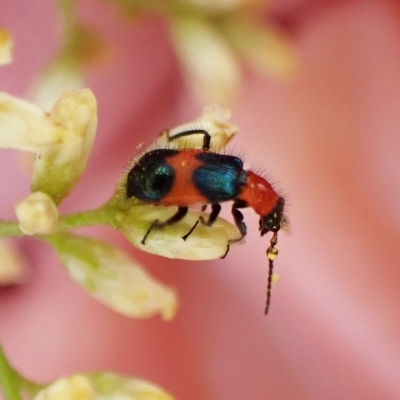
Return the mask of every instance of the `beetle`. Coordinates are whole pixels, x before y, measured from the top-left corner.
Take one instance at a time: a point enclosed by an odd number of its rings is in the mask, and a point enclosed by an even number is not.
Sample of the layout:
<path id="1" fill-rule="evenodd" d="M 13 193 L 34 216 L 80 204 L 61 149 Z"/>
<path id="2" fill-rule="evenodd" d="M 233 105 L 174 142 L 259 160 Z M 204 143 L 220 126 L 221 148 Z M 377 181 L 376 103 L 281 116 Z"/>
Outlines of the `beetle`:
<path id="1" fill-rule="evenodd" d="M 211 227 L 218 217 L 221 210 L 220 202 L 233 201 L 231 212 L 236 226 L 239 232 L 239 237 L 228 241 L 226 251 L 221 258 L 225 258 L 232 244 L 239 242 L 246 236 L 247 230 L 241 209 L 248 207 L 252 208 L 260 217 L 259 222 L 259 230 L 262 237 L 272 231 L 272 237 L 266 253 L 269 263 L 269 268 L 265 314 L 268 313 L 271 296 L 271 285 L 273 273 L 273 262 L 278 252 L 276 248 L 277 240 L 277 234 L 286 220 L 284 215 L 285 203 L 284 197 L 278 194 L 269 182 L 261 176 L 252 171 L 243 169 L 243 161 L 238 157 L 210 151 L 211 135 L 204 129 L 194 129 L 182 131 L 171 137 L 166 133 L 167 140 L 172 141 L 182 137 L 194 135 L 203 135 L 202 148 L 158 148 L 144 153 L 135 163 L 127 174 L 126 189 L 127 198 L 134 197 L 146 203 L 163 206 L 178 206 L 175 214 L 165 221 L 154 220 L 141 241 L 144 245 L 151 231 L 155 229 L 160 229 L 178 222 L 187 214 L 189 206 L 197 204 L 203 204 L 202 212 L 210 204 L 212 208 L 207 220 L 200 216 L 194 225 L 181 239 L 186 240 L 194 230 L 199 223 Z"/>

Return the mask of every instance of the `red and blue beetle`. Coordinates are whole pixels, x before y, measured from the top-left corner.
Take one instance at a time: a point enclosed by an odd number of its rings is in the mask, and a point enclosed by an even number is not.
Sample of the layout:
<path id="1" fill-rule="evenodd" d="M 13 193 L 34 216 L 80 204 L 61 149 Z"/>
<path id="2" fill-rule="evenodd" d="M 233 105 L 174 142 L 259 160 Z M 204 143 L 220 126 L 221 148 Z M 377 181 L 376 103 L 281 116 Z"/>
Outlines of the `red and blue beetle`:
<path id="1" fill-rule="evenodd" d="M 156 220 L 151 224 L 142 240 L 143 245 L 153 229 L 161 229 L 166 226 L 174 224 L 184 218 L 190 205 L 203 204 L 203 212 L 210 203 L 211 211 L 206 221 L 202 216 L 194 225 L 181 239 L 186 240 L 194 230 L 199 223 L 211 227 L 219 215 L 221 209 L 220 202 L 233 201 L 231 212 L 240 236 L 228 241 L 226 251 L 222 258 L 228 254 L 231 244 L 241 241 L 245 236 L 247 231 L 243 216 L 239 209 L 250 207 L 260 216 L 259 229 L 262 236 L 271 231 L 272 235 L 267 253 L 269 268 L 265 314 L 268 313 L 271 296 L 271 284 L 273 272 L 273 262 L 278 252 L 275 246 L 277 242 L 277 234 L 285 220 L 284 214 L 285 202 L 284 198 L 278 194 L 267 180 L 250 170 L 243 169 L 243 163 L 241 159 L 235 156 L 222 154 L 210 151 L 211 135 L 204 129 L 194 129 L 181 132 L 171 137 L 167 134 L 167 140 L 172 141 L 189 135 L 203 135 L 202 148 L 160 148 L 146 152 L 137 160 L 127 175 L 126 194 L 127 198 L 134 197 L 146 203 L 163 206 L 178 206 L 177 212 L 171 217 L 165 221 Z"/>

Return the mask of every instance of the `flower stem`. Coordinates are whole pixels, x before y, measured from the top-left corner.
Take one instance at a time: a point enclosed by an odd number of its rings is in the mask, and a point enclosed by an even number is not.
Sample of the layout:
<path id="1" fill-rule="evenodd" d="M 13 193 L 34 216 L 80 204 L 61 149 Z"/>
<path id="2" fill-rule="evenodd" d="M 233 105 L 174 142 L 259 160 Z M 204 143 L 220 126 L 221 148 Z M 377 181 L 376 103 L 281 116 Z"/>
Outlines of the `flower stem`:
<path id="1" fill-rule="evenodd" d="M 5 400 L 22 400 L 19 393 L 17 383 L 17 375 L 10 365 L 3 351 L 0 345 L 0 384 Z"/>
<path id="2" fill-rule="evenodd" d="M 113 207 L 110 203 L 106 203 L 106 204 L 96 209 L 60 216 L 59 220 L 58 231 L 64 231 L 75 228 L 86 226 L 108 224 L 110 223 L 110 208 Z M 0 237 L 14 237 L 23 236 L 23 234 L 20 230 L 18 222 L 15 222 L 0 220 Z"/>
<path id="3" fill-rule="evenodd" d="M 108 224 L 109 220 L 109 211 L 105 205 L 101 207 L 93 210 L 85 211 L 67 215 L 61 216 L 59 220 L 59 231 L 64 231 L 73 228 L 81 227 L 86 226 L 97 225 Z"/>

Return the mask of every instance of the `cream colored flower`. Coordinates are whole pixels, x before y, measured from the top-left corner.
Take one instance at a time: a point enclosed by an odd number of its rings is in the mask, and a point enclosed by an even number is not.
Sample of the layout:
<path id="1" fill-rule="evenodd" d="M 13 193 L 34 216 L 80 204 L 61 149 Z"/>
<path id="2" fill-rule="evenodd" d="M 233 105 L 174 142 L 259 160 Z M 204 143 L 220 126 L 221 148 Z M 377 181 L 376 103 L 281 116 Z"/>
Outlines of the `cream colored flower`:
<path id="1" fill-rule="evenodd" d="M 60 379 L 54 382 L 41 391 L 36 395 L 34 400 L 91 400 L 95 398 L 94 396 L 95 394 L 91 384 L 89 380 L 85 376 L 81 375 L 76 375 L 69 377 Z"/>
<path id="2" fill-rule="evenodd" d="M 218 218 L 211 227 L 204 226 L 199 224 L 186 241 L 181 238 L 193 227 L 201 214 L 207 219 L 208 215 L 191 209 L 188 214 L 179 222 L 163 229 L 158 230 L 154 229 L 149 235 L 144 246 L 141 242 L 152 222 L 156 219 L 164 221 L 173 215 L 176 211 L 176 207 L 166 207 L 146 205 L 137 205 L 122 213 L 116 216 L 117 223 L 117 228 L 122 231 L 129 241 L 137 247 L 147 252 L 169 258 L 175 258 L 187 260 L 208 260 L 217 259 L 224 255 L 226 251 L 228 240 L 237 238 L 239 234 L 235 226 L 222 218 Z"/>
<path id="3" fill-rule="evenodd" d="M 10 33 L 5 30 L 1 28 L 0 29 L 0 65 L 9 64 L 12 60 L 11 51 L 13 43 Z"/>
<path id="4" fill-rule="evenodd" d="M 58 145 L 62 143 L 63 137 L 67 135 L 67 128 L 51 120 L 47 114 L 35 105 L 31 103 L 4 93 L 0 91 L 0 147 L 7 148 L 11 148 L 35 152 L 43 148 L 50 146 Z"/>
<path id="5" fill-rule="evenodd" d="M 169 138 L 177 134 L 186 130 L 199 129 L 204 129 L 211 135 L 211 149 L 217 151 L 225 147 L 228 143 L 238 131 L 238 127 L 230 122 L 231 112 L 228 108 L 223 108 L 216 104 L 212 104 L 203 108 L 203 115 L 193 121 L 178 126 L 168 131 Z M 182 147 L 196 147 L 201 148 L 203 138 L 201 134 L 198 139 L 194 140 L 192 136 L 184 137 L 177 139 Z"/>
<path id="6" fill-rule="evenodd" d="M 263 0 L 217 0 L 219 1 L 211 0 L 186 0 L 187 2 L 210 11 L 219 12 L 228 12 L 233 11 L 247 7 L 251 7 L 256 6 L 260 4 L 263 4 Z"/>
<path id="7" fill-rule="evenodd" d="M 178 55 L 186 72 L 188 84 L 192 86 L 196 93 L 202 98 L 224 104 L 231 102 L 236 95 L 239 87 L 241 76 L 240 65 L 229 44 L 215 27 L 205 20 L 195 17 L 183 16 L 173 20 L 171 27 L 172 35 Z"/>
<path id="8" fill-rule="evenodd" d="M 22 256 L 12 241 L 8 239 L 0 239 L 0 285 L 8 285 L 20 283 L 24 281 L 26 270 L 26 263 Z"/>
<path id="9" fill-rule="evenodd" d="M 96 400 L 106 399 L 109 400 L 173 400 L 173 397 L 157 385 L 142 379 L 126 377 L 110 373 L 99 373 L 97 374 L 89 374 L 87 375 L 94 387 Z"/>
<path id="10" fill-rule="evenodd" d="M 57 380 L 41 391 L 36 396 L 33 400 L 174 400 L 169 394 L 156 385 L 142 379 L 125 377 L 110 373 L 94 373 L 92 374 L 83 374 L 75 375 Z"/>
<path id="11" fill-rule="evenodd" d="M 27 235 L 54 233 L 57 229 L 58 223 L 58 210 L 52 199 L 47 194 L 40 192 L 33 192 L 24 199 L 15 204 L 15 212 L 19 222 L 19 226 L 22 232 Z"/>
<path id="12" fill-rule="evenodd" d="M 66 63 L 57 62 L 48 66 L 40 75 L 35 83 L 30 97 L 33 98 L 35 103 L 43 110 L 50 111 L 51 109 L 62 93 L 71 90 L 82 90 L 84 87 L 84 82 L 82 73 L 78 68 Z"/>
<path id="13" fill-rule="evenodd" d="M 147 318 L 159 313 L 165 321 L 173 318 L 176 312 L 178 302 L 176 292 L 172 289 L 158 282 L 145 271 L 142 266 L 129 257 L 122 251 L 104 242 L 86 237 L 60 233 L 47 238 L 55 248 L 71 277 L 76 281 L 95 298 L 107 306 L 120 313 L 133 318 Z"/>
<path id="14" fill-rule="evenodd" d="M 263 73 L 279 78 L 287 77 L 294 71 L 297 64 L 294 49 L 285 33 L 276 26 L 256 23 L 252 20 L 239 17 L 227 19 L 224 24 L 224 29 L 236 50 L 257 69 Z"/>
<path id="15" fill-rule="evenodd" d="M 92 92 L 88 88 L 80 91 L 71 90 L 63 94 L 55 104 L 50 113 L 50 119 L 54 124 L 65 127 L 65 131 L 60 144 L 40 149 L 36 154 L 34 164 L 34 168 L 32 186 L 32 191 L 43 191 L 53 198 L 56 204 L 57 204 L 67 195 L 74 186 L 81 175 L 86 165 L 93 143 L 97 126 L 97 107 L 96 100 Z"/>

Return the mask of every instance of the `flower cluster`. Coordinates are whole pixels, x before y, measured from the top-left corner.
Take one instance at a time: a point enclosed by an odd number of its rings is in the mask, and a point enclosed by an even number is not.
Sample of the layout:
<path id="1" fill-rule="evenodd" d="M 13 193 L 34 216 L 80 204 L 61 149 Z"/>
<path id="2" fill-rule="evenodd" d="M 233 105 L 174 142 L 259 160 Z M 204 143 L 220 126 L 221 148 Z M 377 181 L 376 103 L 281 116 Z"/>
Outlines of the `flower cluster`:
<path id="1" fill-rule="evenodd" d="M 219 217 L 211 231 L 202 225 L 192 233 L 190 242 L 185 241 L 180 237 L 190 229 L 202 213 L 195 210 L 190 211 L 184 221 L 158 233 L 145 246 L 140 242 L 154 219 L 166 220 L 174 210 L 169 207 L 158 207 L 142 203 L 135 199 L 127 199 L 123 189 L 126 176 L 124 171 L 113 196 L 100 208 L 68 215 L 59 215 L 58 205 L 67 197 L 83 173 L 91 151 L 97 127 L 97 109 L 95 97 L 89 89 L 67 91 L 61 94 L 49 112 L 44 111 L 36 105 L 0 91 L 0 147 L 27 151 L 34 154 L 31 192 L 14 205 L 17 222 L 0 220 L 0 235 L 12 237 L 27 235 L 48 243 L 53 247 L 71 278 L 96 299 L 117 312 L 132 318 L 146 318 L 159 314 L 165 320 L 172 320 L 179 304 L 176 291 L 153 278 L 142 266 L 123 251 L 103 241 L 69 232 L 71 228 L 96 224 L 107 224 L 122 232 L 132 244 L 146 251 L 166 257 L 193 260 L 216 259 L 225 253 L 227 241 L 238 235 L 233 225 Z M 129 395 L 131 399 L 172 398 L 167 394 L 153 385 L 140 380 L 130 379 L 108 374 L 89 376 L 79 375 L 57 381 L 39 392 L 35 399 L 90 398 L 101 397 L 103 392 L 114 388 L 113 397 Z M 204 113 L 196 120 L 172 129 L 172 133 L 193 127 L 201 127 L 209 132 L 216 147 L 223 148 L 237 131 L 237 127 L 229 122 L 230 112 L 215 105 L 205 108 Z M 1 265 L 0 274 L 0 283 L 15 283 L 21 280 L 24 265 L 15 248 L 11 248 L 4 243 L 0 250 Z M 160 136 L 152 146 L 157 146 L 164 138 Z M 187 146 L 186 139 L 182 138 L 180 146 Z M 6 362 L 3 367 L 12 369 Z"/>
<path id="2" fill-rule="evenodd" d="M 267 22 L 260 17 L 269 13 L 270 4 L 262 0 L 225 0 L 221 1 L 199 0 L 171 0 L 167 2 L 160 0 L 154 1 L 109 1 L 110 5 L 124 18 L 134 16 L 131 21 L 136 22 L 139 16 L 148 14 L 161 16 L 165 21 L 171 41 L 181 66 L 187 84 L 201 101 L 229 104 L 237 97 L 241 85 L 244 63 L 264 74 L 278 78 L 290 76 L 296 64 L 293 50 L 289 40 L 284 31 L 271 21 Z M 54 101 L 56 93 L 66 89 L 83 87 L 82 68 L 94 65 L 106 59 L 107 49 L 106 42 L 98 32 L 81 22 L 76 9 L 79 3 L 67 0 L 62 2 L 61 12 L 64 34 L 62 47 L 55 58 L 41 76 L 41 83 L 46 83 L 46 91 L 41 84 L 36 87 L 35 97 L 46 110 Z"/>
<path id="3" fill-rule="evenodd" d="M 29 152 L 34 155 L 30 192 L 14 205 L 16 221 L 0 221 L 0 284 L 14 284 L 23 281 L 27 267 L 14 242 L 9 241 L 13 237 L 30 236 L 47 243 L 54 249 L 70 277 L 94 298 L 119 313 L 132 318 L 148 318 L 159 314 L 166 322 L 174 317 L 178 307 L 178 297 L 175 290 L 156 280 L 132 257 L 109 243 L 70 232 L 73 227 L 106 224 L 121 232 L 135 246 L 147 252 L 170 258 L 193 260 L 214 260 L 225 253 L 227 242 L 237 236 L 236 227 L 219 217 L 211 230 L 200 224 L 187 242 L 181 239 L 202 215 L 200 211 L 190 210 L 184 220 L 154 234 L 144 247 L 142 240 L 153 220 L 167 220 L 175 210 L 168 207 L 156 207 L 125 196 L 126 171 L 120 176 L 114 195 L 99 208 L 68 215 L 61 215 L 57 206 L 71 193 L 86 167 L 96 134 L 97 124 L 97 102 L 95 96 L 84 84 L 83 67 L 100 60 L 106 47 L 97 33 L 80 22 L 75 11 L 76 2 L 68 0 L 60 2 L 64 39 L 60 50 L 38 79 L 33 91 L 34 103 L 0 91 L 0 148 Z M 237 94 L 241 78 L 241 59 L 262 70 L 277 76 L 286 75 L 293 67 L 293 56 L 287 40 L 277 27 L 260 23 L 257 16 L 265 6 L 261 0 L 227 0 L 216 2 L 205 0 L 174 0 L 167 2 L 157 1 L 111 2 L 123 15 L 154 13 L 162 15 L 189 85 L 200 98 L 223 103 L 229 103 Z M 28 381 L 10 366 L 0 347 L 0 384 L 7 400 L 19 400 L 24 387 L 32 388 L 23 398 L 39 400 L 126 398 L 134 400 L 173 399 L 170 395 L 155 385 L 136 378 L 129 378 L 107 373 L 72 375 L 42 386 Z M 212 148 L 218 150 L 224 147 L 238 131 L 237 127 L 231 123 L 229 110 L 213 105 L 205 108 L 200 118 L 169 130 L 171 135 L 190 129 L 205 129 L 212 137 Z M 12 37 L 6 30 L 0 28 L 0 66 L 11 61 Z M 189 146 L 188 138 L 180 138 L 179 147 Z M 159 146 L 165 138 L 159 137 L 151 146 Z"/>

